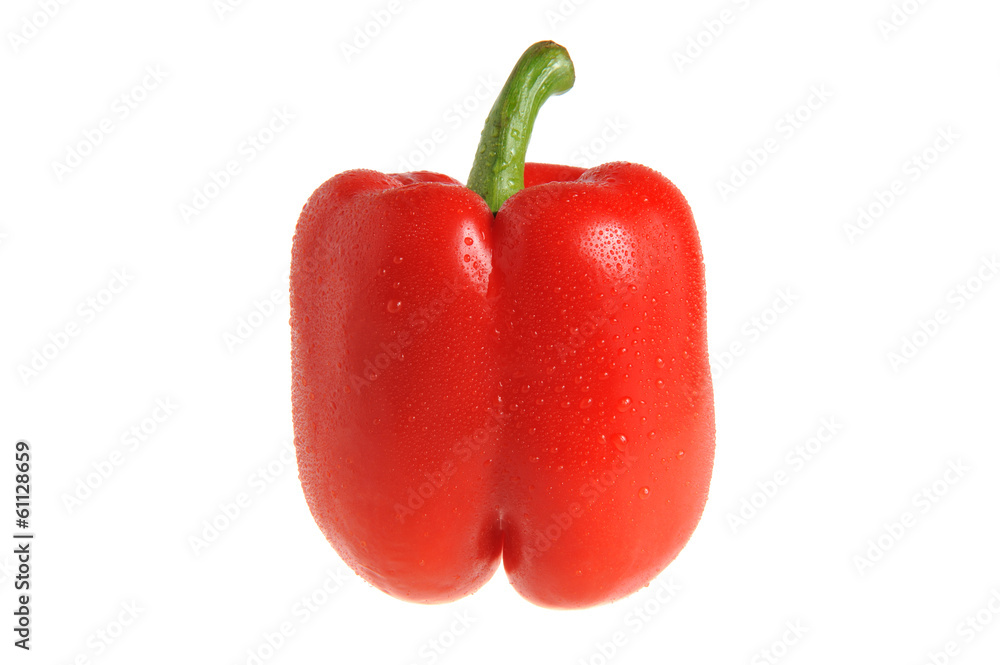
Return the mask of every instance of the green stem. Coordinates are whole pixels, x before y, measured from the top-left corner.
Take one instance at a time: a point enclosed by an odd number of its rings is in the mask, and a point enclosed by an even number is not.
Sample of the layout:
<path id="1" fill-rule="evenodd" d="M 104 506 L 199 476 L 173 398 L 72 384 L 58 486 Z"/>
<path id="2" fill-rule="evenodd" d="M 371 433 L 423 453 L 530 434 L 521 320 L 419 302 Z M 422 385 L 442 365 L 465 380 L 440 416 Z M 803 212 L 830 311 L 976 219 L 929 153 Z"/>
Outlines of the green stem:
<path id="1" fill-rule="evenodd" d="M 524 174 L 525 158 L 535 119 L 542 104 L 551 96 L 561 94 L 571 88 L 575 80 L 573 65 L 565 48 L 551 41 L 543 41 L 530 46 L 516 64 L 491 110 L 482 133 L 476 157 L 468 181 L 468 187 L 483 197 L 494 214 L 508 198 L 524 187 Z"/>

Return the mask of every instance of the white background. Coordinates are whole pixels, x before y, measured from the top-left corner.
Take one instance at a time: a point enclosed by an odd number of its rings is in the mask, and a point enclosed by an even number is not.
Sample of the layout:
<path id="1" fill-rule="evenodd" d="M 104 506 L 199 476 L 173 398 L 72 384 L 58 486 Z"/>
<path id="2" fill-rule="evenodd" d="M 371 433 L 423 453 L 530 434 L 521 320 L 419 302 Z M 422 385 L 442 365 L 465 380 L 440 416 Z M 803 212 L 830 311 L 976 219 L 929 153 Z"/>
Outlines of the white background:
<path id="1" fill-rule="evenodd" d="M 1 547 L 3 663 L 247 663 L 252 649 L 268 663 L 756 663 L 781 663 L 928 662 L 996 663 L 1000 649 L 1000 455 L 997 444 L 1000 281 L 988 262 L 1000 249 L 996 206 L 1000 54 L 996 37 L 1000 6 L 988 1 L 905 3 L 911 14 L 888 36 L 878 25 L 893 14 L 892 1 L 562 2 L 409 0 L 349 59 L 344 50 L 390 3 L 246 2 L 221 15 L 211 0 L 159 3 L 96 0 L 61 4 L 50 19 L 31 0 L 9 0 L 0 15 L 3 104 L 0 220 L 2 502 L 13 502 L 13 444 L 21 436 L 34 445 L 33 651 L 13 648 L 12 545 Z M 516 596 L 501 572 L 476 595 L 450 605 L 426 607 L 394 600 L 357 579 L 327 545 L 308 512 L 287 452 L 291 437 L 287 275 L 294 224 L 305 198 L 326 178 L 352 167 L 397 171 L 403 159 L 464 180 L 495 88 L 484 96 L 480 77 L 501 82 L 527 45 L 549 37 L 567 46 L 577 66 L 577 87 L 546 104 L 537 123 L 529 160 L 568 163 L 625 160 L 648 164 L 674 181 L 691 202 L 704 244 L 718 419 L 717 462 L 707 512 L 685 551 L 649 589 L 609 606 L 571 613 L 538 609 Z M 189 220 L 181 212 L 231 160 L 240 170 Z M 725 198 L 718 185 L 767 144 L 768 159 Z M 895 179 L 900 193 L 862 233 L 847 233 L 861 207 L 877 209 Z M 61 179 L 55 168 L 107 119 L 98 144 Z M 225 342 L 275 290 L 277 302 L 235 348 Z M 295 117 L 256 151 L 245 142 L 268 126 L 276 109 Z M 839 431 L 806 461 L 797 454 L 831 417 Z M 212 520 L 223 526 L 197 554 L 192 544 Z M 120 294 L 102 292 L 121 269 L 131 278 Z M 157 398 L 177 407 L 152 430 Z M 36 351 L 51 356 L 36 375 L 25 375 Z M 233 520 L 222 513 L 243 492 L 248 498 Z M 12 507 L 2 509 L 4 540 L 14 531 Z M 139 617 L 122 628 L 122 604 L 134 604 Z M 285 621 L 292 627 L 276 650 L 267 645 Z M 905 338 L 921 346 L 900 364 Z M 794 303 L 768 312 L 782 290 Z M 946 323 L 919 334 L 940 309 Z M 114 295 L 99 313 L 86 302 Z M 125 433 L 146 426 L 145 441 Z M 791 133 L 785 115 L 800 113 Z"/>

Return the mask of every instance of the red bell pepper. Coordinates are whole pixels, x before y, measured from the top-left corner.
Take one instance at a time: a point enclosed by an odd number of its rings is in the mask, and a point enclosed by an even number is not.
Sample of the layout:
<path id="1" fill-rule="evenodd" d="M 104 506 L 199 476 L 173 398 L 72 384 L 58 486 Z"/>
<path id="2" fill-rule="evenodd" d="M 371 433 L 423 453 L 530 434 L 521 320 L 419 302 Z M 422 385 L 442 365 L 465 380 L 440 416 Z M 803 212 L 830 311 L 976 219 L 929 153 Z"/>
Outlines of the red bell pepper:
<path id="1" fill-rule="evenodd" d="M 706 344 L 705 283 L 701 249 L 690 207 L 674 184 L 648 167 L 620 162 L 587 169 L 523 162 L 535 116 L 545 99 L 572 87 L 575 72 L 564 48 L 544 41 L 524 53 L 490 113 L 467 188 L 448 176 L 426 172 L 387 175 L 363 169 L 341 173 L 319 187 L 303 208 L 295 233 L 291 277 L 294 437 L 302 485 L 314 518 L 336 551 L 362 578 L 395 597 L 425 603 L 451 601 L 475 591 L 493 575 L 502 557 L 509 580 L 521 595 L 544 607 L 578 608 L 615 600 L 642 588 L 672 561 L 691 536 L 706 502 L 714 456 L 714 408 Z"/>

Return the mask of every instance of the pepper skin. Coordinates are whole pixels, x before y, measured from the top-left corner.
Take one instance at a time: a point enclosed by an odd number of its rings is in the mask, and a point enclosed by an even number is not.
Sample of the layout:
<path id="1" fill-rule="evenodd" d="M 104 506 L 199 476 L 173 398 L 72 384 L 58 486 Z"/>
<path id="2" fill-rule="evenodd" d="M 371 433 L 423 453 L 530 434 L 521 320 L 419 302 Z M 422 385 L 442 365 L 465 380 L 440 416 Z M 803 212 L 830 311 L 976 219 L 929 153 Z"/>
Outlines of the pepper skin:
<path id="1" fill-rule="evenodd" d="M 555 608 L 582 608 L 619 599 L 647 585 L 679 553 L 696 527 L 707 498 L 714 454 L 714 411 L 706 342 L 704 266 L 695 222 L 683 195 L 670 181 L 647 167 L 618 161 L 590 169 L 522 162 L 511 196 L 497 195 L 490 185 L 468 188 L 447 176 L 426 172 L 388 175 L 358 169 L 327 180 L 311 197 L 300 215 L 293 246 L 291 281 L 294 428 L 300 478 L 310 510 L 330 544 L 361 577 L 392 596 L 425 604 L 455 600 L 475 591 L 493 575 L 501 559 L 514 589 L 535 604 Z M 552 59 L 566 52 L 545 41 L 522 57 L 546 58 L 540 74 L 551 77 Z M 500 188 L 511 184 L 500 168 Z"/>

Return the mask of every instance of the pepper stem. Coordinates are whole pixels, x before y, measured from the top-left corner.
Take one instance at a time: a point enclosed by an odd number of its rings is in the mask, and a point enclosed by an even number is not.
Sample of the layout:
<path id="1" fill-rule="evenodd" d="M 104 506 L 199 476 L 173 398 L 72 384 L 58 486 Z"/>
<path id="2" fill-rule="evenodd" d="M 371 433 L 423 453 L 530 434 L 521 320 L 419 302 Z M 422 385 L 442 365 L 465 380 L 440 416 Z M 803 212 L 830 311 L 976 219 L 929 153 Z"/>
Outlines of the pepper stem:
<path id="1" fill-rule="evenodd" d="M 573 87 L 575 76 L 573 65 L 565 48 L 551 41 L 543 41 L 530 46 L 518 61 L 495 102 L 485 124 L 467 186 L 481 196 L 495 214 L 509 197 L 524 188 L 525 156 L 536 116 L 543 103 L 551 96 L 561 94 Z"/>

